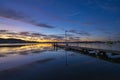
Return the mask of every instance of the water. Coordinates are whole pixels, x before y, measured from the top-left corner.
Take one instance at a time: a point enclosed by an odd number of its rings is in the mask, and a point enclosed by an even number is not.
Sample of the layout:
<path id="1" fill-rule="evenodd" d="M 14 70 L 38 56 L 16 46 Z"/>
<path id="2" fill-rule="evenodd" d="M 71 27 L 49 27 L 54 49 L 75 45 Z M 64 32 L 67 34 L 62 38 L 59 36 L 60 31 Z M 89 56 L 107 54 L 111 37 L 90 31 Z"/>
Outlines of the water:
<path id="1" fill-rule="evenodd" d="M 33 44 L 31 45 L 20 46 L 14 47 L 16 46 L 10 47 L 0 47 L 0 80 L 120 80 L 120 54 L 112 54 L 108 53 L 103 55 L 95 54 L 87 54 L 78 52 L 68 51 L 61 49 L 55 47 L 50 44 Z"/>
<path id="2" fill-rule="evenodd" d="M 120 51 L 120 43 L 109 44 L 105 43 L 70 43 L 69 46 L 74 46 L 85 47 L 89 48 L 102 49 L 109 50 Z M 64 44 L 63 43 L 63 45 L 64 45 Z"/>

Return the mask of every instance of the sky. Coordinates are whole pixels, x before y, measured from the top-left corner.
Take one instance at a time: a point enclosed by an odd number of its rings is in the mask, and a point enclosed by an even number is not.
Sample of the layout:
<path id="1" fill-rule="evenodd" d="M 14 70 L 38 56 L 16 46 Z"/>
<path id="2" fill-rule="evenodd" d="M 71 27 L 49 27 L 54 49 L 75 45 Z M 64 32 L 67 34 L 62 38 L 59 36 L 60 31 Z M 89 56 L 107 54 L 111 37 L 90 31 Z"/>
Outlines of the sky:
<path id="1" fill-rule="evenodd" d="M 65 30 L 67 32 L 67 36 L 69 40 L 73 40 L 90 41 L 101 41 L 112 40 L 117 41 L 115 40 L 120 40 L 120 0 L 0 0 L 0 37 L 12 37 L 14 38 L 21 37 L 25 39 L 27 38 L 29 40 L 30 37 L 34 37 L 34 39 L 49 40 L 53 39 L 58 40 L 64 39 Z"/>

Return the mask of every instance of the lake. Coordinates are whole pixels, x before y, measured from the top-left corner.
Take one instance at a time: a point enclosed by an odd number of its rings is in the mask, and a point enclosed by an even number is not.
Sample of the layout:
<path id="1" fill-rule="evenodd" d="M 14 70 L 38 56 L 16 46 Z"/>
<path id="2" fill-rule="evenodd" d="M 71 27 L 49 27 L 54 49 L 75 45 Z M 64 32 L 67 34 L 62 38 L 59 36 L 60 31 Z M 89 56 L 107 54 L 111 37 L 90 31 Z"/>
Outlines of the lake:
<path id="1" fill-rule="evenodd" d="M 74 51 L 70 51 L 62 49 L 52 46 L 52 44 L 27 44 L 23 45 L 15 46 L 11 46 L 7 47 L 7 46 L 2 47 L 1 45 L 0 50 L 0 80 L 120 80 L 120 54 L 117 54 L 107 53 L 103 55 L 97 54 L 88 54 L 80 52 Z M 120 49 L 119 44 L 111 45 L 95 44 L 88 44 L 82 43 L 81 45 L 79 44 L 74 44 L 74 46 L 77 45 L 84 47 L 88 47 L 101 48 L 111 49 L 119 51 Z"/>
<path id="2" fill-rule="evenodd" d="M 120 51 L 120 43 L 109 44 L 105 43 L 69 43 L 69 46 L 73 46 L 84 47 L 98 49 L 103 49 L 107 50 Z M 60 45 L 64 45 L 66 44 L 62 44 Z"/>

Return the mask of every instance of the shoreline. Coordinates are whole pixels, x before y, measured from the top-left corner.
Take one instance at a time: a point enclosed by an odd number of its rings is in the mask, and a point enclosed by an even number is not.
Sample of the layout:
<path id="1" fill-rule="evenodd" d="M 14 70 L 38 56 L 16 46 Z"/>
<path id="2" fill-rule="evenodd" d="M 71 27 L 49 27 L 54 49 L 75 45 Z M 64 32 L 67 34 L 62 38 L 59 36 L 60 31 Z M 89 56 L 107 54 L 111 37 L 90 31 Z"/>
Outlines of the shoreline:
<path id="1" fill-rule="evenodd" d="M 21 46 L 28 45 L 37 44 L 39 43 L 2 43 L 1 45 L 0 43 L 0 47 L 12 47 Z"/>

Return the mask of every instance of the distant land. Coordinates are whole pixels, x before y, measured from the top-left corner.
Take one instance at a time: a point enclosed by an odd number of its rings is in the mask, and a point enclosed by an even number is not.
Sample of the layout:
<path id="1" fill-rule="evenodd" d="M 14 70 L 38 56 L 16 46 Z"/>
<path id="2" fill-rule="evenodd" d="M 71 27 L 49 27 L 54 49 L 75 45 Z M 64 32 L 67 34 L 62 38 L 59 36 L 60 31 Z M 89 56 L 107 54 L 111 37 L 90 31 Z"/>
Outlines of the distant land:
<path id="1" fill-rule="evenodd" d="M 20 40 L 22 39 L 9 38 L 8 39 L 0 38 L 0 44 L 13 43 L 54 43 L 52 42 L 42 42 L 30 41 Z M 120 43 L 120 41 L 81 41 L 77 42 L 79 41 L 75 42 L 69 42 L 68 40 L 68 43 L 110 43 L 108 44 L 115 43 Z M 60 42 L 58 43 L 62 43 L 64 42 Z"/>
<path id="2" fill-rule="evenodd" d="M 0 38 L 0 44 L 9 43 L 36 43 L 38 42 L 30 41 L 26 41 L 24 40 L 11 38 L 7 39 Z"/>

